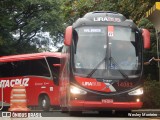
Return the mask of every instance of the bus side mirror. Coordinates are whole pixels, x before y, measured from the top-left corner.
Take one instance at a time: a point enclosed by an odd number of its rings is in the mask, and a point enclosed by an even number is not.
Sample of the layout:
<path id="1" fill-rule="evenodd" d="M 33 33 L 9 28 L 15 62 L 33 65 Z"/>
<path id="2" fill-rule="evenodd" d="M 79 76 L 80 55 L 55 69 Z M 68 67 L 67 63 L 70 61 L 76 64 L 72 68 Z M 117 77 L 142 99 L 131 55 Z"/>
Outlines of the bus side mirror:
<path id="1" fill-rule="evenodd" d="M 65 31 L 65 36 L 64 43 L 66 46 L 70 46 L 72 41 L 72 33 L 73 29 L 72 31 L 72 26 L 68 26 Z"/>
<path id="2" fill-rule="evenodd" d="M 142 29 L 142 33 L 144 46 L 144 49 L 150 49 L 150 32 L 146 29 Z"/>

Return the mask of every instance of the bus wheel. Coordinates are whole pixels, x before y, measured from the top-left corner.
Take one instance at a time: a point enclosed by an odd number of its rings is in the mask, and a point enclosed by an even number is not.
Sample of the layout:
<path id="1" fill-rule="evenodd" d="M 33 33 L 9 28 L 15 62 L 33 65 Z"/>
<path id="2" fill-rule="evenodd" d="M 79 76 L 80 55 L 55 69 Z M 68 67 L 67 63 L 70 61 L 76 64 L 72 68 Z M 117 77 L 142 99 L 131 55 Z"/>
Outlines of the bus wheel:
<path id="1" fill-rule="evenodd" d="M 39 105 L 41 109 L 45 111 L 49 111 L 50 107 L 50 100 L 48 96 L 46 95 L 41 95 L 39 98 Z"/>

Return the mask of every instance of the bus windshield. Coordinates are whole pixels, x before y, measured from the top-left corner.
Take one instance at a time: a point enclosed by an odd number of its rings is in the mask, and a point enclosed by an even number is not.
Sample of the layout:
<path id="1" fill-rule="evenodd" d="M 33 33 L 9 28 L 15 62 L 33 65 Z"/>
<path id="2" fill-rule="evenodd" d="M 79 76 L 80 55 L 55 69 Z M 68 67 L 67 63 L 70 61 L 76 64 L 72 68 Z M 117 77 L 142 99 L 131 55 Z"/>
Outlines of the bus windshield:
<path id="1" fill-rule="evenodd" d="M 116 78 L 123 77 L 122 72 L 127 75 L 130 76 L 136 76 L 141 73 L 141 66 L 142 68 L 141 61 L 142 57 L 141 55 L 142 49 L 139 35 L 138 31 L 132 29 L 128 27 L 114 26 L 87 26 L 83 27 L 80 27 L 75 29 L 73 34 L 74 44 L 74 61 L 73 65 L 75 69 L 75 73 L 81 76 L 88 76 L 90 73 L 90 77 L 99 78 Z"/>

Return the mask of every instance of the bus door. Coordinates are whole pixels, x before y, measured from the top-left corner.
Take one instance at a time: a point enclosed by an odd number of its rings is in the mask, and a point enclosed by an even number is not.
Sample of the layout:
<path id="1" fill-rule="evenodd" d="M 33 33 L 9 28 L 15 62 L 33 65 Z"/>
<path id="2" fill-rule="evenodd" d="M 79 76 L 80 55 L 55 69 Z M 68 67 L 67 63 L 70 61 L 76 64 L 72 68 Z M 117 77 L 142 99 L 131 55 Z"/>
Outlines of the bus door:
<path id="1" fill-rule="evenodd" d="M 50 104 L 53 104 L 57 106 L 59 106 L 59 79 L 60 65 L 60 58 L 51 57 L 47 57 L 46 59 L 52 76 L 52 83 L 53 85 L 49 87 L 53 87 L 53 91 L 51 96 L 52 100 L 51 102 L 54 102 Z"/>

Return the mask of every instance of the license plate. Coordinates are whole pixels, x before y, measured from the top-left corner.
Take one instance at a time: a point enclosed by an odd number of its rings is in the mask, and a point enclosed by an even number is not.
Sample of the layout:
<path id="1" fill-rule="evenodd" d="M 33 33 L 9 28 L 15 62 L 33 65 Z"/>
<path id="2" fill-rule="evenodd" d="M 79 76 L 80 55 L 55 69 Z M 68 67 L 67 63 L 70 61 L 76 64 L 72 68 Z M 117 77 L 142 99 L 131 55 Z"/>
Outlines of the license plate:
<path id="1" fill-rule="evenodd" d="M 102 103 L 113 103 L 113 99 L 102 99 Z"/>

